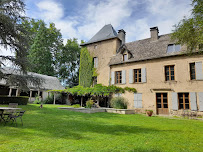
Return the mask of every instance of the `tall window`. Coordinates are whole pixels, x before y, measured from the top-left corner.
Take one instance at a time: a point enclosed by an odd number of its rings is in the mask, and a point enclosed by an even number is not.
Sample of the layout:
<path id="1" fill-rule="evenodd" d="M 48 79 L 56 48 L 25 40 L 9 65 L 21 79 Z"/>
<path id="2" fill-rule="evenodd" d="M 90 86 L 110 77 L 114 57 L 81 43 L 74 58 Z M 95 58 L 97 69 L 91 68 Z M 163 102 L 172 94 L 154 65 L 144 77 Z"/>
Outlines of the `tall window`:
<path id="1" fill-rule="evenodd" d="M 189 93 L 178 93 L 179 107 L 179 109 L 190 109 L 189 98 Z"/>
<path id="2" fill-rule="evenodd" d="M 98 59 L 99 58 L 95 57 L 93 59 L 94 64 L 94 68 L 97 68 L 98 66 Z"/>
<path id="3" fill-rule="evenodd" d="M 127 55 L 128 54 L 124 54 L 123 57 L 123 61 L 127 61 L 128 60 Z"/>
<path id="4" fill-rule="evenodd" d="M 141 69 L 134 69 L 134 83 L 141 82 Z"/>
<path id="5" fill-rule="evenodd" d="M 196 78 L 195 65 L 195 63 L 190 63 L 190 78 L 191 80 L 195 80 Z"/>
<path id="6" fill-rule="evenodd" d="M 93 77 L 93 85 L 94 87 L 97 83 L 97 77 L 95 77 L 97 76 Z"/>
<path id="7" fill-rule="evenodd" d="M 175 74 L 174 69 L 174 65 L 170 65 L 172 66 L 165 66 L 165 81 L 168 81 L 175 80 Z"/>
<path id="8" fill-rule="evenodd" d="M 116 75 L 115 82 L 117 84 L 121 84 L 122 82 L 122 71 L 116 71 Z"/>
<path id="9" fill-rule="evenodd" d="M 169 44 L 167 49 L 167 53 L 177 52 L 181 50 L 181 45 L 177 44 Z"/>

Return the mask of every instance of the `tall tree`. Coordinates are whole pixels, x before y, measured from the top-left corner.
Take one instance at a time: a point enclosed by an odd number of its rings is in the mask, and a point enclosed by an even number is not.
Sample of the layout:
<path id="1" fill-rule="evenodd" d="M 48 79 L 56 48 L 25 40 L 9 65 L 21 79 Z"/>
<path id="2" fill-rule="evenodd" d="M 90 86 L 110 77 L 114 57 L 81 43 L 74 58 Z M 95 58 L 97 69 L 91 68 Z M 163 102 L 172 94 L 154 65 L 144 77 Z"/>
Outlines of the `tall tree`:
<path id="1" fill-rule="evenodd" d="M 75 39 L 68 39 L 66 44 L 63 48 L 59 56 L 58 57 L 59 64 L 58 67 L 58 75 L 60 79 L 64 81 L 66 86 L 72 87 L 78 85 L 79 79 L 79 70 L 80 52 L 80 48 L 77 39 L 73 38 Z"/>
<path id="2" fill-rule="evenodd" d="M 20 14 L 23 14 L 25 5 L 22 0 L 1 0 L 0 3 L 0 49 L 3 48 L 7 50 L 10 50 L 15 53 L 15 56 L 10 56 L 0 55 L 0 79 L 4 78 L 8 82 L 12 83 L 12 85 L 24 86 L 24 88 L 27 84 L 27 80 L 30 81 L 38 83 L 33 77 L 26 75 L 27 68 L 28 64 L 28 61 L 26 57 L 27 53 L 28 46 L 27 32 L 23 25 L 22 24 L 22 20 L 26 17 L 24 17 Z M 17 75 L 9 74 L 9 75 L 2 72 L 2 68 L 3 62 L 1 62 L 5 60 L 8 60 L 12 62 L 14 66 L 15 66 L 23 72 L 22 75 Z"/>
<path id="3" fill-rule="evenodd" d="M 195 49 L 203 49 L 203 47 L 201 47 L 203 44 L 203 0 L 192 0 L 192 4 L 191 5 L 193 6 L 191 18 L 185 18 L 180 21 L 175 27 L 174 33 L 173 33 L 171 38 L 179 43 L 188 47 L 188 51 L 191 51 Z"/>
<path id="4" fill-rule="evenodd" d="M 59 30 L 55 28 L 57 27 L 52 23 L 49 24 L 49 27 L 46 27 L 46 24 L 41 20 L 36 21 L 32 19 L 32 20 L 23 22 L 25 27 L 26 27 L 30 34 L 30 39 L 29 43 L 30 45 L 30 49 L 28 52 L 28 57 L 30 61 L 33 66 L 28 70 L 30 71 L 42 74 L 53 76 L 57 75 L 56 68 L 56 67 L 58 63 L 57 59 L 59 55 L 63 45 L 62 40 L 62 36 Z"/>

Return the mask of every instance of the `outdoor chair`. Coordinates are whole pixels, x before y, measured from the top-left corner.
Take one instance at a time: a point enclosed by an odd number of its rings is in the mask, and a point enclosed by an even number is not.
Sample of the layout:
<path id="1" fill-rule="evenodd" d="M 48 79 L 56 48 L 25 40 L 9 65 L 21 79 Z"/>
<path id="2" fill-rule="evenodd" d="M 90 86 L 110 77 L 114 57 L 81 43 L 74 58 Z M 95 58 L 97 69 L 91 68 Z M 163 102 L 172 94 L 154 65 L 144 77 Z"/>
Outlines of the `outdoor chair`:
<path id="1" fill-rule="evenodd" d="M 8 115 L 16 112 L 16 110 L 7 110 L 4 112 L 4 116 L 8 116 Z M 18 107 L 18 103 L 9 103 L 8 107 L 13 108 L 17 108 Z"/>
<path id="2" fill-rule="evenodd" d="M 17 108 L 18 107 L 18 103 L 9 103 L 9 107 L 13 108 Z"/>
<path id="3" fill-rule="evenodd" d="M 18 111 L 20 112 L 16 112 L 15 114 L 10 114 L 6 120 L 5 121 L 5 125 L 8 121 L 9 123 L 12 119 L 13 122 L 11 123 L 13 124 L 14 121 L 16 124 L 17 127 L 17 123 L 16 119 L 19 118 L 21 119 L 22 127 L 23 125 L 22 116 L 24 115 L 25 111 Z"/>
<path id="4" fill-rule="evenodd" d="M 3 114 L 4 111 L 2 110 L 0 110 L 0 122 L 3 121 L 4 121 Z"/>

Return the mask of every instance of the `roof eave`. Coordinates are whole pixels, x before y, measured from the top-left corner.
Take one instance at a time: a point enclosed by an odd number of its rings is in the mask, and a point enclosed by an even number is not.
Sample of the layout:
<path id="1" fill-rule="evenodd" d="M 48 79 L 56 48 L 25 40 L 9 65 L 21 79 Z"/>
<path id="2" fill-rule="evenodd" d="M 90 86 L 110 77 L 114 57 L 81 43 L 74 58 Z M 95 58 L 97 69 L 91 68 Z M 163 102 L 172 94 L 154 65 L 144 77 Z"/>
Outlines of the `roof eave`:
<path id="1" fill-rule="evenodd" d="M 183 54 L 176 54 L 168 56 L 157 57 L 144 59 L 139 60 L 135 60 L 122 62 L 109 64 L 109 66 L 118 65 L 129 63 L 135 62 L 139 62 L 143 61 L 152 60 L 164 58 L 170 57 L 181 56 L 187 55 L 189 53 L 185 53 Z M 191 53 L 194 54 L 199 54 L 199 52 L 193 52 L 195 53 Z"/>
<path id="2" fill-rule="evenodd" d="M 79 45 L 82 46 L 83 46 L 95 43 L 108 40 L 116 38 L 120 40 L 119 38 L 115 36 L 116 37 L 113 37 L 106 39 L 96 41 L 92 42 L 87 43 L 89 42 L 85 43 Z"/>

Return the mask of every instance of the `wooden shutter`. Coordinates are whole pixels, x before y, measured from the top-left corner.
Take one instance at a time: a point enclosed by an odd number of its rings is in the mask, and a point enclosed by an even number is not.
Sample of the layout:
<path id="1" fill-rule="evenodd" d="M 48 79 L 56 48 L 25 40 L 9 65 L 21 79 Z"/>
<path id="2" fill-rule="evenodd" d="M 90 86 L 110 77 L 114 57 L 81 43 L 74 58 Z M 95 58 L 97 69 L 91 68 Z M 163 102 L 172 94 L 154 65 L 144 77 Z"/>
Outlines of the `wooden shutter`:
<path id="1" fill-rule="evenodd" d="M 113 70 L 111 73 L 111 83 L 112 85 L 115 84 L 115 72 Z"/>
<path id="2" fill-rule="evenodd" d="M 96 69 L 98 66 L 98 58 L 96 58 Z"/>
<path id="3" fill-rule="evenodd" d="M 129 82 L 131 85 L 134 81 L 133 80 L 134 77 L 133 76 L 133 69 L 130 69 L 129 72 Z"/>
<path id="4" fill-rule="evenodd" d="M 141 71 L 141 76 L 142 82 L 146 82 L 146 68 L 142 68 Z"/>
<path id="5" fill-rule="evenodd" d="M 172 109 L 174 110 L 178 110 L 178 97 L 176 92 L 172 92 Z"/>
<path id="6" fill-rule="evenodd" d="M 195 62 L 195 66 L 196 76 L 196 80 L 202 80 L 203 79 L 202 66 L 202 62 Z"/>
<path id="7" fill-rule="evenodd" d="M 126 71 L 124 70 L 122 70 L 122 84 L 126 84 Z"/>
<path id="8" fill-rule="evenodd" d="M 199 96 L 199 111 L 203 111 L 203 92 L 199 92 L 198 94 Z"/>
<path id="9" fill-rule="evenodd" d="M 190 104 L 191 110 L 192 110 L 196 111 L 197 109 L 197 104 L 196 97 L 196 93 L 194 92 L 190 92 L 190 96 L 189 94 L 190 98 Z"/>
<path id="10" fill-rule="evenodd" d="M 134 107 L 137 108 L 142 108 L 142 93 L 134 93 Z"/>

